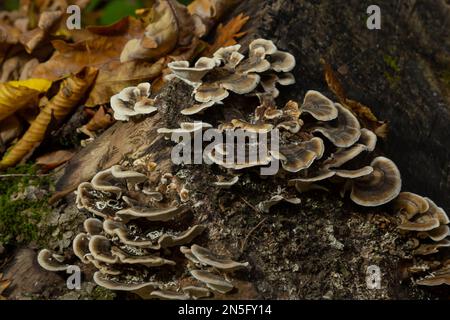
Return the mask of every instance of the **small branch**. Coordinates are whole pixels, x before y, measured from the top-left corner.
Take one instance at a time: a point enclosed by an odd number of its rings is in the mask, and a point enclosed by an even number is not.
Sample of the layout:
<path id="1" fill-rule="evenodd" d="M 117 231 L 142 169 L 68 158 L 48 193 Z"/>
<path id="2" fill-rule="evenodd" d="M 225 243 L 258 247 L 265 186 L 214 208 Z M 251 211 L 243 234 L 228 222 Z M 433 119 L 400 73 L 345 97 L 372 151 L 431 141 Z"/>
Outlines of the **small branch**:
<path id="1" fill-rule="evenodd" d="M 246 245 L 248 241 L 248 240 L 252 234 L 253 233 L 269 218 L 267 217 L 266 217 L 260 221 L 254 228 L 252 228 L 245 238 L 242 244 L 240 252 L 243 253 Z"/>
<path id="2" fill-rule="evenodd" d="M 255 211 L 257 213 L 261 213 L 261 211 L 257 208 L 244 198 L 242 197 L 240 197 L 242 201 Z"/>

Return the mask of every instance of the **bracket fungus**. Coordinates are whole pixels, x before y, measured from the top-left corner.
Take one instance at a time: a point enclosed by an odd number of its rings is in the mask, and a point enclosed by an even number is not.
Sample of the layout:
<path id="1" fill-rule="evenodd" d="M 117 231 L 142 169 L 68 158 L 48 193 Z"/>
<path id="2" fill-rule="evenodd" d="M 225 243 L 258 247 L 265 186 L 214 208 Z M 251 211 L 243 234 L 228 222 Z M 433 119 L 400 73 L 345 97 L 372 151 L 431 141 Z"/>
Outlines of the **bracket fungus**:
<path id="1" fill-rule="evenodd" d="M 114 117 L 116 120 L 127 121 L 132 117 L 139 115 L 148 115 L 153 113 L 157 111 L 154 103 L 154 99 L 149 98 L 151 91 L 151 87 L 150 83 L 141 83 L 135 87 L 129 87 L 125 88 L 119 93 L 111 97 L 110 102 L 111 106 L 114 111 Z"/>

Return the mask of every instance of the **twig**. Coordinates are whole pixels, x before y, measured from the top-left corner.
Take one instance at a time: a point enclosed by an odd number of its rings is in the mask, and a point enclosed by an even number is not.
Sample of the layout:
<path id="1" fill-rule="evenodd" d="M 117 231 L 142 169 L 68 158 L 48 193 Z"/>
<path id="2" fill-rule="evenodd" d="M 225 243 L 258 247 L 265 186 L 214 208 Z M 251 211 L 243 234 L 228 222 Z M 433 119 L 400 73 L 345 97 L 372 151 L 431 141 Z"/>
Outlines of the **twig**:
<path id="1" fill-rule="evenodd" d="M 248 240 L 250 238 L 251 234 L 255 232 L 268 218 L 266 217 L 260 221 L 254 228 L 252 228 L 245 238 L 241 246 L 241 251 L 240 249 L 241 254 L 243 253 Z"/>
<path id="2" fill-rule="evenodd" d="M 242 196 L 240 197 L 242 201 L 255 211 L 255 212 L 260 213 L 262 212 L 257 208 L 244 198 Z"/>

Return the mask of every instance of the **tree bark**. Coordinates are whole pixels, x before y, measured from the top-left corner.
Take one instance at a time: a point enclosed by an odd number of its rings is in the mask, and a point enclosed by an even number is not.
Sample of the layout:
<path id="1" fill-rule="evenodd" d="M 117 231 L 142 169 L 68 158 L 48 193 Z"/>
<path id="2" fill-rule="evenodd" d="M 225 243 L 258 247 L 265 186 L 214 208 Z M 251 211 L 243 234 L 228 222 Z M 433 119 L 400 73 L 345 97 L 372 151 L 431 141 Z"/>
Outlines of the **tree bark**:
<path id="1" fill-rule="evenodd" d="M 243 183 L 228 192 L 217 191 L 209 183 L 215 176 L 214 169 L 205 165 L 176 167 L 170 161 L 171 144 L 155 132 L 158 127 L 175 127 L 185 119 L 178 111 L 193 104 L 190 87 L 180 81 L 171 81 L 157 97 L 158 113 L 139 122 L 117 123 L 71 160 L 57 186 L 59 190 L 73 190 L 80 182 L 89 180 L 97 172 L 121 161 L 131 162 L 145 154 L 162 168 L 176 173 L 183 170 L 193 194 L 193 201 L 200 204 L 193 209 L 196 218 L 208 225 L 208 235 L 200 241 L 212 249 L 237 259 L 249 261 L 252 266 L 251 273 L 240 272 L 238 276 L 247 298 L 384 298 L 389 299 L 439 297 L 443 291 L 419 289 L 407 280 L 403 282 L 402 265 L 405 257 L 404 240 L 396 231 L 396 222 L 383 209 L 364 210 L 338 198 L 334 193 L 316 193 L 301 195 L 301 206 L 284 205 L 275 207 L 270 214 L 263 214 L 252 207 L 260 201 L 267 200 L 277 187 L 271 179 L 260 179 L 251 172 L 246 172 L 240 179 Z M 450 155 L 448 147 L 450 133 L 447 127 L 450 120 L 450 89 L 444 85 L 450 73 L 449 38 L 447 34 L 450 10 L 445 1 L 398 1 L 378 0 L 382 15 L 382 30 L 367 30 L 366 25 L 368 1 L 328 1 L 250 0 L 242 3 L 229 15 L 228 19 L 242 12 L 251 17 L 246 27 L 247 34 L 240 42 L 245 46 L 253 39 L 261 37 L 273 40 L 280 49 L 291 52 L 298 60 L 294 72 L 297 84 L 281 89 L 280 104 L 290 99 L 301 101 L 307 90 L 314 89 L 332 96 L 324 81 L 321 57 L 339 71 L 348 97 L 370 106 L 379 118 L 390 122 L 390 135 L 382 145 L 384 152 L 397 163 L 403 175 L 404 189 L 431 197 L 450 212 Z M 382 290 L 370 290 L 366 284 L 366 268 L 374 264 L 381 268 Z M 244 113 L 244 106 L 237 98 L 226 103 L 228 108 Z"/>

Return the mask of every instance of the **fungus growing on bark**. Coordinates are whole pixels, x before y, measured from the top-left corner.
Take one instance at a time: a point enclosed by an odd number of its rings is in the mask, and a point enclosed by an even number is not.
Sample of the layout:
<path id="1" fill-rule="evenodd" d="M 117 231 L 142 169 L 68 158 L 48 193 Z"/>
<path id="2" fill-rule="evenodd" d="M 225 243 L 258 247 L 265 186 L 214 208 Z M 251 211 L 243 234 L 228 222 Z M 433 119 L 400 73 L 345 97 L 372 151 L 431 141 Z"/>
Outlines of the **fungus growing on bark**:
<path id="1" fill-rule="evenodd" d="M 61 256 L 51 252 L 50 250 L 44 249 L 39 252 L 37 259 L 39 265 L 46 270 L 56 272 L 61 271 L 65 271 L 68 269 L 69 265 L 64 263 L 63 264 L 64 258 Z"/>
<path id="2" fill-rule="evenodd" d="M 142 83 L 135 87 L 128 87 L 124 89 L 119 93 L 111 97 L 110 103 L 112 108 L 114 111 L 114 117 L 116 120 L 127 121 L 132 117 L 139 115 L 144 115 L 151 114 L 157 111 L 157 109 L 154 105 L 154 100 L 149 98 L 151 91 L 151 87 L 150 83 Z"/>
<path id="3" fill-rule="evenodd" d="M 338 116 L 338 110 L 333 102 L 318 91 L 310 90 L 306 94 L 302 105 L 300 111 L 308 113 L 316 119 L 320 121 L 330 121 L 336 119 Z"/>

